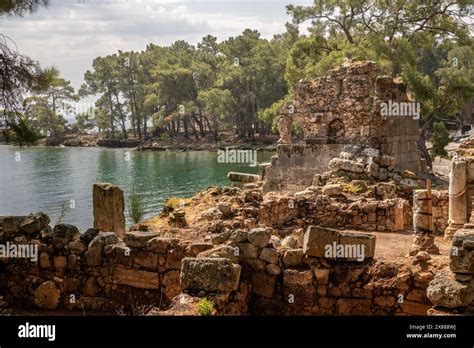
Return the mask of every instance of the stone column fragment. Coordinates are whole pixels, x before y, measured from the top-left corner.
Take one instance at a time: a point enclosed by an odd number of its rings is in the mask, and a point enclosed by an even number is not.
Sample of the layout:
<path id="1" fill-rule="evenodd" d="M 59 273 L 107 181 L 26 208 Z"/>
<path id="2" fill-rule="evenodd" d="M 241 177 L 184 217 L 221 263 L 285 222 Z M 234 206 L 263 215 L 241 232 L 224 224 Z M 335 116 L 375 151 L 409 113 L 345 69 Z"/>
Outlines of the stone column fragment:
<path id="1" fill-rule="evenodd" d="M 410 255 L 415 255 L 421 251 L 425 251 L 431 254 L 439 254 L 439 248 L 434 243 L 435 236 L 433 226 L 432 206 L 431 183 L 427 183 L 428 190 L 415 190 L 413 198 L 413 218 L 415 237 L 410 251 Z"/>
<path id="2" fill-rule="evenodd" d="M 123 191 L 118 187 L 108 183 L 93 184 L 93 206 L 94 228 L 106 232 L 115 232 L 122 239 L 125 232 L 125 221 L 124 208 L 125 208 Z"/>
<path id="3" fill-rule="evenodd" d="M 467 223 L 467 194 L 466 190 L 467 184 L 467 164 L 465 161 L 453 160 L 449 177 L 450 180 L 449 185 L 449 225 L 445 231 L 445 239 L 451 239 L 454 234 L 458 229 L 462 228 L 465 223 Z"/>

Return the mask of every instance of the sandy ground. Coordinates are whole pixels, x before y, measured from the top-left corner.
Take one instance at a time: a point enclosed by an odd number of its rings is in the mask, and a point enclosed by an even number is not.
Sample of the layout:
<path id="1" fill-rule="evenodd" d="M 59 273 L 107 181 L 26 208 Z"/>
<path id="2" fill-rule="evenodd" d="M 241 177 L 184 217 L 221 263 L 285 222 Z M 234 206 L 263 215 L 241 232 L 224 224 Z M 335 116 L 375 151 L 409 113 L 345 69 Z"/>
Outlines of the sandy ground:
<path id="1" fill-rule="evenodd" d="M 406 231 L 394 232 L 370 232 L 350 230 L 344 230 L 353 233 L 368 233 L 376 236 L 375 259 L 394 260 L 405 260 L 413 241 L 413 232 Z M 440 248 L 440 255 L 431 257 L 448 257 L 452 241 L 446 240 L 438 235 L 435 239 L 435 244 Z"/>

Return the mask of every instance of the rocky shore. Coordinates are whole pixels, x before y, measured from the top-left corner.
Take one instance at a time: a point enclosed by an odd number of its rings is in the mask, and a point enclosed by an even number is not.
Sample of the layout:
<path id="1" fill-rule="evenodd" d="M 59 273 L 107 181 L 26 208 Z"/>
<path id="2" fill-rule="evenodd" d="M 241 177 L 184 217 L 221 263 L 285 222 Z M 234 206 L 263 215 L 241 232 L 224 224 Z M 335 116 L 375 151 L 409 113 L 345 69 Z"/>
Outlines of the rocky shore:
<path id="1" fill-rule="evenodd" d="M 217 151 L 218 149 L 233 148 L 243 150 L 276 151 L 277 140 L 277 136 L 268 136 L 261 139 L 257 137 L 255 140 L 249 141 L 236 140 L 228 134 L 222 137 L 218 142 L 211 139 L 186 139 L 182 137 L 175 139 L 170 139 L 166 140 L 153 138 L 147 140 L 130 138 L 131 139 L 104 139 L 97 135 L 85 134 L 70 134 L 60 138 L 48 138 L 40 140 L 36 146 L 52 146 L 75 147 L 94 147 L 117 148 L 133 148 L 139 151 L 164 151 L 168 150 L 183 151 Z"/>

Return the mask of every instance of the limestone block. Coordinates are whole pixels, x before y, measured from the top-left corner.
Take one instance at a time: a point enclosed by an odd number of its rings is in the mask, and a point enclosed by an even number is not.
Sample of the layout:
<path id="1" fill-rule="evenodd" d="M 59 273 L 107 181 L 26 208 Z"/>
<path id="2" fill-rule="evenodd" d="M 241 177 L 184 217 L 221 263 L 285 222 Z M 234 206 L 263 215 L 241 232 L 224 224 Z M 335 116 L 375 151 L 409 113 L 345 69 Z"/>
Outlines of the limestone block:
<path id="1" fill-rule="evenodd" d="M 311 284 L 313 279 L 313 272 L 310 270 L 300 271 L 292 269 L 286 269 L 283 274 L 283 281 L 284 285 L 291 286 L 302 286 Z"/>
<path id="2" fill-rule="evenodd" d="M 105 246 L 120 242 L 118 236 L 113 232 L 100 232 L 90 243 L 87 252 L 85 253 L 85 257 L 86 261 L 89 266 L 99 266 L 102 262 L 102 252 Z"/>
<path id="3" fill-rule="evenodd" d="M 147 246 L 147 242 L 152 239 L 156 237 L 159 237 L 159 233 L 149 232 L 135 231 L 131 231 L 133 232 L 128 232 L 124 234 L 123 240 L 125 244 L 132 248 L 144 248 Z"/>
<path id="4" fill-rule="evenodd" d="M 330 160 L 328 164 L 328 169 L 333 170 L 343 170 L 352 172 L 357 173 L 362 173 L 364 170 L 364 164 L 350 160 L 337 158 L 333 158 L 335 159 Z"/>
<path id="5" fill-rule="evenodd" d="M 343 189 L 341 184 L 327 184 L 329 185 L 325 185 L 322 189 L 322 194 L 330 196 L 338 196 L 342 194 L 343 193 Z"/>
<path id="6" fill-rule="evenodd" d="M 350 233 L 342 233 L 342 231 L 339 235 L 339 244 L 344 247 L 345 252 L 349 250 L 351 251 L 343 258 L 348 261 L 358 261 L 360 262 L 374 257 L 375 251 L 376 237 L 372 235 L 368 234 Z"/>
<path id="7" fill-rule="evenodd" d="M 72 225 L 66 224 L 59 224 L 54 227 L 52 236 L 53 244 L 57 249 L 61 249 L 65 247 L 69 243 L 79 238 L 80 233 L 76 227 Z"/>
<path id="8" fill-rule="evenodd" d="M 180 276 L 182 288 L 186 290 L 192 290 L 197 291 L 201 290 L 211 292 L 229 292 L 237 289 L 240 278 L 241 267 L 232 263 L 229 259 L 221 258 L 183 258 L 182 267 Z"/>
<path id="9" fill-rule="evenodd" d="M 45 281 L 35 290 L 34 294 L 35 304 L 39 307 L 44 309 L 53 310 L 57 308 L 61 294 L 61 292 L 53 281 Z"/>
<path id="10" fill-rule="evenodd" d="M 269 241 L 270 241 L 271 234 L 264 228 L 254 228 L 249 231 L 248 236 L 248 240 L 254 245 L 260 248 L 263 248 L 267 246 Z"/>
<path id="11" fill-rule="evenodd" d="M 166 253 L 169 247 L 177 245 L 179 243 L 179 239 L 175 238 L 154 237 L 150 239 L 147 242 L 146 246 L 148 250 L 158 253 Z"/>
<path id="12" fill-rule="evenodd" d="M 234 263 L 238 263 L 239 262 L 239 258 L 240 252 L 239 250 L 231 246 L 227 245 L 218 245 L 218 246 L 200 253 L 197 257 L 200 258 L 226 258 L 230 260 Z"/>
<path id="13" fill-rule="evenodd" d="M 122 237 L 125 231 L 125 217 L 124 212 L 125 206 L 123 192 L 119 187 L 107 183 L 93 184 L 93 205 L 94 227 L 99 230 L 109 232 L 115 232 L 120 237 Z"/>
<path id="14" fill-rule="evenodd" d="M 302 263 L 303 255 L 304 257 L 303 249 L 289 249 L 284 252 L 282 260 L 285 267 L 293 267 L 300 266 Z"/>
<path id="15" fill-rule="evenodd" d="M 433 280 L 429 284 L 427 291 L 427 298 L 436 306 L 451 308 L 464 307 L 469 305 L 474 299 L 474 281 L 472 280 L 467 283 L 460 282 L 455 279 L 453 274 L 447 267 L 436 273 Z"/>
<path id="16" fill-rule="evenodd" d="M 35 233 L 39 232 L 47 226 L 49 225 L 50 219 L 47 215 L 41 212 L 38 213 L 32 214 L 31 214 L 27 216 L 23 219 L 19 225 L 19 228 L 23 231 L 29 234 Z"/>
<path id="17" fill-rule="evenodd" d="M 119 267 L 115 267 L 113 275 L 113 281 L 115 284 L 126 285 L 142 289 L 159 289 L 159 277 L 158 273 L 145 271 L 140 271 L 131 269 L 127 269 Z"/>
<path id="18" fill-rule="evenodd" d="M 326 228 L 322 228 L 318 226 L 309 226 L 304 236 L 303 249 L 304 254 L 311 256 L 318 257 L 325 257 L 325 251 L 326 245 L 335 243 L 339 244 L 339 231 Z"/>
<path id="19" fill-rule="evenodd" d="M 276 250 L 272 248 L 263 248 L 261 252 L 259 258 L 269 263 L 273 264 L 277 264 L 279 259 L 279 252 Z"/>

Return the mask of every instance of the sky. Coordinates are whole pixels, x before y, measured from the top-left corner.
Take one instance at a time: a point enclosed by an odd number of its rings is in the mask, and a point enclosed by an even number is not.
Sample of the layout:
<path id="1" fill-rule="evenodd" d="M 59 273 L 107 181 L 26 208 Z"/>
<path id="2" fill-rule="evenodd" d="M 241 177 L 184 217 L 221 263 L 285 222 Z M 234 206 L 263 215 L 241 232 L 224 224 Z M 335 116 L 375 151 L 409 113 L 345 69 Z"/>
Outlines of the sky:
<path id="1" fill-rule="evenodd" d="M 310 5 L 313 0 L 62 0 L 50 0 L 50 7 L 20 18 L 0 18 L 0 32 L 13 40 L 19 51 L 38 61 L 44 67 L 55 66 L 62 72 L 62 76 L 71 81 L 75 89 L 80 88 L 85 70 L 91 69 L 92 61 L 95 57 L 111 54 L 119 50 L 143 51 L 148 43 L 168 45 L 177 40 L 184 40 L 195 45 L 206 35 L 210 34 L 217 37 L 219 41 L 238 35 L 246 28 L 257 29 L 265 39 L 285 31 L 285 25 L 290 19 L 286 12 L 285 6 L 289 4 L 302 5 Z"/>

